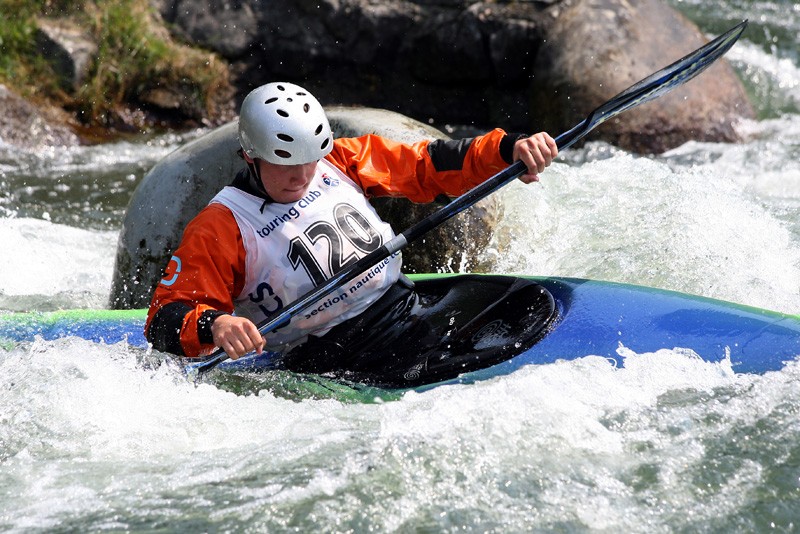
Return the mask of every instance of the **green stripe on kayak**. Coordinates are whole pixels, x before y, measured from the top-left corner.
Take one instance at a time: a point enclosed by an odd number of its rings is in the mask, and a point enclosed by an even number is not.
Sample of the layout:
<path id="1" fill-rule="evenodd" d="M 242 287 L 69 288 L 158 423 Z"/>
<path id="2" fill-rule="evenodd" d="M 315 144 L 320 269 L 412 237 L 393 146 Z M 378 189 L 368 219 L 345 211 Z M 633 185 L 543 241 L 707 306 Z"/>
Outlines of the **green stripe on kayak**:
<path id="1" fill-rule="evenodd" d="M 12 323 L 16 325 L 27 325 L 31 324 L 48 325 L 63 322 L 112 321 L 144 320 L 147 314 L 147 309 L 123 310 L 95 309 L 71 309 L 46 312 L 0 312 L 0 323 Z"/>

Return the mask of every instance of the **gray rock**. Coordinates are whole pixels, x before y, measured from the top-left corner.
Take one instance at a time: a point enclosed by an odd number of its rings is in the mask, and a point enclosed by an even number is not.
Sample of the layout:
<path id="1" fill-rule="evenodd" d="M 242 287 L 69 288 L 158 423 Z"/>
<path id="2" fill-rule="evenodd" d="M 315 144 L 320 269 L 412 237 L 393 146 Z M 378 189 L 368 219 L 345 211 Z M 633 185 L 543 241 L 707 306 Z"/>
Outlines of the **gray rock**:
<path id="1" fill-rule="evenodd" d="M 60 79 L 62 87 L 71 93 L 77 91 L 83 83 L 91 66 L 92 59 L 96 56 L 98 49 L 97 45 L 84 29 L 69 19 L 50 19 L 40 18 L 36 20 L 38 31 L 35 37 L 36 44 L 41 52 L 43 57 L 47 59 Z"/>
<path id="2" fill-rule="evenodd" d="M 534 87 L 532 97 L 538 120 L 547 131 L 562 132 L 581 121 L 594 109 L 639 80 L 679 59 L 708 41 L 691 22 L 659 0 L 579 0 L 562 13 L 548 32 L 547 43 L 540 49 L 535 69 L 539 82 Z M 716 141 L 738 141 L 733 125 L 739 118 L 755 116 L 741 82 L 723 58 L 695 79 L 665 96 L 627 112 L 598 128 L 589 138 L 602 139 L 634 152 L 660 153 L 691 140 Z"/>
<path id="3" fill-rule="evenodd" d="M 242 57 L 258 36 L 257 20 L 250 2 L 235 0 L 216 0 L 194 1 L 177 0 L 159 2 L 160 13 L 167 22 L 174 23 L 173 31 L 187 41 L 196 43 L 204 48 L 210 48 L 227 58 Z"/>
<path id="4" fill-rule="evenodd" d="M 180 240 L 184 228 L 220 189 L 229 183 L 244 164 L 238 156 L 237 122 L 231 122 L 176 150 L 154 166 L 135 190 L 128 207 L 119 238 L 111 292 L 111 307 L 117 309 L 149 307 L 152 291 L 162 276 L 162 271 Z M 500 209 L 496 199 L 490 197 L 426 235 L 427 243 L 413 244 L 404 251 L 405 272 L 456 271 L 474 266 L 475 255 L 486 246 Z M 336 137 L 359 136 L 372 132 L 400 142 L 413 142 L 424 139 L 447 138 L 442 132 L 396 113 L 378 109 L 337 107 L 326 110 Z M 376 209 L 399 233 L 432 211 L 436 207 L 414 204 L 404 199 L 376 199 Z"/>
<path id="5" fill-rule="evenodd" d="M 244 13 L 248 8 L 257 22 L 255 29 L 232 30 L 225 16 L 209 17 L 208 13 L 222 13 L 214 0 L 180 0 L 167 18 L 191 34 L 200 17 L 205 21 L 203 43 L 228 58 L 239 75 L 241 94 L 262 83 L 279 80 L 294 81 L 312 90 L 323 103 L 360 105 L 393 110 L 425 122 L 504 127 L 507 131 L 533 132 L 545 129 L 556 135 L 583 119 L 589 111 L 631 84 L 704 43 L 698 29 L 662 0 L 561 0 L 514 2 L 484 2 L 465 0 L 240 0 L 225 11 Z M 722 62 L 674 95 L 629 113 L 597 130 L 593 136 L 638 152 L 660 152 L 690 139 L 721 141 L 737 140 L 731 123 L 753 114 L 742 85 L 728 65 Z M 246 53 L 227 50 L 229 42 L 242 37 L 250 43 Z"/>
<path id="6" fill-rule="evenodd" d="M 74 146 L 79 144 L 79 139 L 64 123 L 65 119 L 57 110 L 37 108 L 17 94 L 10 90 L 4 85 L 0 84 L 0 116 L 4 117 L 0 123 L 0 141 L 6 144 L 29 150 L 33 150 L 49 146 Z M 59 115 L 58 119 L 50 115 Z"/>
<path id="7" fill-rule="evenodd" d="M 246 54 L 226 54 L 226 41 L 207 39 L 204 43 L 230 60 L 239 80 L 241 96 L 262 83 L 283 79 L 297 82 L 311 90 L 326 104 L 358 105 L 393 110 L 425 122 L 476 124 L 486 127 L 503 126 L 518 130 L 527 130 L 527 95 L 533 59 L 542 39 L 542 26 L 550 21 L 545 11 L 556 5 L 539 2 L 485 3 L 463 0 L 425 2 L 398 0 L 321 0 L 317 1 L 275 0 L 268 2 L 250 0 L 241 4 L 250 6 L 257 22 L 257 34 Z M 210 0 L 180 0 L 180 9 L 162 8 L 162 15 L 183 33 L 194 24 L 195 13 L 212 9 Z M 224 33 L 214 29 L 207 35 L 220 35 Z M 226 35 L 225 39 L 234 38 L 234 32 Z"/>

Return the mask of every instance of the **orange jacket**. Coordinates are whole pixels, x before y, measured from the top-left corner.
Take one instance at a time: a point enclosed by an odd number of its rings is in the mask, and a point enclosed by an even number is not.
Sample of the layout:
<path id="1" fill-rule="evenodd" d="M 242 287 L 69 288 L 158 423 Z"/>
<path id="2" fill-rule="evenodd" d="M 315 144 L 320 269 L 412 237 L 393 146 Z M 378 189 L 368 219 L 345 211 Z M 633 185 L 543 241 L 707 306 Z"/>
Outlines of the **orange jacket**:
<path id="1" fill-rule="evenodd" d="M 187 226 L 175 255 L 166 267 L 164 278 L 154 292 L 145 328 L 146 336 L 156 349 L 192 357 L 210 353 L 214 348 L 209 326 L 217 314 L 233 312 L 233 298 L 241 293 L 245 278 L 245 252 L 238 226 L 231 212 L 221 204 L 209 204 Z M 398 143 L 375 135 L 335 140 L 333 151 L 325 158 L 360 185 L 367 196 L 402 196 L 419 203 L 431 202 L 439 194 L 460 195 L 510 165 L 514 137 L 497 128 L 485 135 L 460 141 L 424 141 L 409 145 Z M 180 265 L 176 262 L 175 257 L 180 257 Z"/>

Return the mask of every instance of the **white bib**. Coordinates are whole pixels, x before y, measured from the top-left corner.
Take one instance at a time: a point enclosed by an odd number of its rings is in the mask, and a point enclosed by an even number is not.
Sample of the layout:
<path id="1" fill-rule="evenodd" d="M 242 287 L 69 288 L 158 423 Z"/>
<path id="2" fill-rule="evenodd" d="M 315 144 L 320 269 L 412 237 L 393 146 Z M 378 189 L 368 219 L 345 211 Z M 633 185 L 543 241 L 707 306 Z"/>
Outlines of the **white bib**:
<path id="1" fill-rule="evenodd" d="M 287 204 L 271 203 L 230 186 L 224 188 L 210 202 L 224 204 L 234 215 L 242 236 L 246 254 L 246 271 L 244 289 L 233 301 L 237 315 L 247 317 L 258 324 L 322 283 L 344 267 L 348 266 L 393 238 L 394 233 L 389 224 L 383 221 L 354 182 L 326 160 L 318 162 L 314 177 L 304 197 L 296 202 Z M 399 252 L 362 274 L 297 315 L 290 324 L 266 335 L 267 346 L 272 349 L 302 341 L 309 334 L 323 335 L 332 327 L 359 314 L 384 294 L 399 279 L 402 260 Z"/>

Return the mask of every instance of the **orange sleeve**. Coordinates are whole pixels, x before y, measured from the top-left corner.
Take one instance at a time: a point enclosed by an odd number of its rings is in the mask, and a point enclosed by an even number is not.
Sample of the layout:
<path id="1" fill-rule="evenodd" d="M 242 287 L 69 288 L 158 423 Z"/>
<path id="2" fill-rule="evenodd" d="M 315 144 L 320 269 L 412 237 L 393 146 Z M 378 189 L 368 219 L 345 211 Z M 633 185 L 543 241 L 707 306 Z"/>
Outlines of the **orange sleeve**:
<path id="1" fill-rule="evenodd" d="M 201 343 L 198 334 L 198 320 L 207 309 L 233 313 L 233 298 L 241 292 L 244 285 L 245 267 L 245 252 L 240 232 L 234 217 L 227 207 L 215 203 L 207 206 L 187 225 L 180 244 L 166 267 L 163 279 L 156 287 L 151 303 L 145 328 L 147 334 L 155 315 L 166 306 L 175 303 L 184 304 L 178 309 L 187 311 L 183 317 L 170 318 L 175 330 L 179 330 L 179 340 L 185 356 L 196 357 L 214 349 L 213 345 Z"/>
<path id="2" fill-rule="evenodd" d="M 496 129 L 486 134 L 473 139 L 459 168 L 454 170 L 437 170 L 428 150 L 431 141 L 427 140 L 411 144 L 403 144 L 375 135 L 366 135 L 361 137 L 336 139 L 333 151 L 325 158 L 335 165 L 358 184 L 368 196 L 402 196 L 419 203 L 431 203 L 440 194 L 458 196 L 504 169 L 509 165 L 500 155 L 500 143 L 506 134 L 502 129 Z"/>

